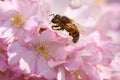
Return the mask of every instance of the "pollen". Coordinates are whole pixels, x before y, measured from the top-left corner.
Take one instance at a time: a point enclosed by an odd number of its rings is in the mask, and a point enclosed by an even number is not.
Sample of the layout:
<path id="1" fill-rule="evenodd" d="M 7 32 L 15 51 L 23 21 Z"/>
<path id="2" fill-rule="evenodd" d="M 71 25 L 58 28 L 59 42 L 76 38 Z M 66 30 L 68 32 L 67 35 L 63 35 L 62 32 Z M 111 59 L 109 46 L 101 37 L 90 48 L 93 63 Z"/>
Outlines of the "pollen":
<path id="1" fill-rule="evenodd" d="M 99 5 L 103 4 L 107 1 L 105 0 L 96 0 L 95 3 Z"/>
<path id="2" fill-rule="evenodd" d="M 72 75 L 77 75 L 77 80 L 82 80 L 82 79 L 78 71 L 79 70 L 72 70 L 71 73 Z M 73 76 L 73 77 L 74 77 L 75 76 Z"/>
<path id="3" fill-rule="evenodd" d="M 51 55 L 50 57 L 50 54 L 46 53 L 45 56 L 45 57 L 47 60 L 50 59 Z"/>
<path id="4" fill-rule="evenodd" d="M 35 53 L 37 53 L 37 55 L 42 55 L 46 58 L 44 59 L 48 59 L 47 60 L 51 58 L 51 57 L 49 53 L 49 49 L 48 45 L 40 42 L 39 44 L 38 42 L 38 44 L 34 46 L 35 50 Z"/>
<path id="5" fill-rule="evenodd" d="M 78 76 L 78 80 L 82 80 L 81 76 L 79 74 Z"/>
<path id="6" fill-rule="evenodd" d="M 24 17 L 19 13 L 17 12 L 13 14 L 10 18 L 11 23 L 15 26 L 17 27 L 21 27 L 25 22 L 25 17 Z"/>

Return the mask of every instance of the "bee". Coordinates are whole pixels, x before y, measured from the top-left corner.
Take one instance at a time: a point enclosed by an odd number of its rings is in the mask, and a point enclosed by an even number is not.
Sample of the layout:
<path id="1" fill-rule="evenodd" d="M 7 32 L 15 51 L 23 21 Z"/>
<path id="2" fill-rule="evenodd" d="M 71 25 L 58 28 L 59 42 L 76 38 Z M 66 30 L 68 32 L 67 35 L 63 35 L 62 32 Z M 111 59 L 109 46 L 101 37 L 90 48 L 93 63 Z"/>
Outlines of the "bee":
<path id="1" fill-rule="evenodd" d="M 80 32 L 83 30 L 79 28 L 80 26 L 71 19 L 66 16 L 62 16 L 58 14 L 55 15 L 53 14 L 51 15 L 54 15 L 54 16 L 51 21 L 54 25 L 52 25 L 52 29 L 55 30 L 66 30 L 69 34 L 69 35 L 73 37 L 72 41 L 75 43 L 79 40 Z"/>

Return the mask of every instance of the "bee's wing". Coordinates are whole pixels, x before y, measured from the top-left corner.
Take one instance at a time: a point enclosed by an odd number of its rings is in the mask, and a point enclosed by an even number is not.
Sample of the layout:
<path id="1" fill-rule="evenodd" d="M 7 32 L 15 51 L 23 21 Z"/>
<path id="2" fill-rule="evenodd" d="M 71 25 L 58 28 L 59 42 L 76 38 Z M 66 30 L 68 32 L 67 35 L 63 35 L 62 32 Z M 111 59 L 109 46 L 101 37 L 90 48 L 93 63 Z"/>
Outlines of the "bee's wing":
<path id="1" fill-rule="evenodd" d="M 84 30 L 83 26 L 82 26 L 75 22 L 72 22 L 71 27 L 75 29 L 77 29 L 80 34 L 83 34 L 85 30 Z M 70 25 L 70 24 L 69 23 L 69 25 Z M 74 25 L 74 26 L 73 27 L 73 25 Z"/>

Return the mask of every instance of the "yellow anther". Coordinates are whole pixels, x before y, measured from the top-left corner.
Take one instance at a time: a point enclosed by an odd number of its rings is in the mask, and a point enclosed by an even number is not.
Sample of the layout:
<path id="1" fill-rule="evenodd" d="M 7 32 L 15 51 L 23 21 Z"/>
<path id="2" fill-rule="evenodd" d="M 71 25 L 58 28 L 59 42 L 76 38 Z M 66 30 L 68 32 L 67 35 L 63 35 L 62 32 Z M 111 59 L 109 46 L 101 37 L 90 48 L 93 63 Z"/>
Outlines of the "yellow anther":
<path id="1" fill-rule="evenodd" d="M 13 14 L 10 18 L 11 23 L 15 26 L 20 27 L 25 23 L 25 17 L 23 17 L 20 13 L 16 12 L 18 13 Z"/>
<path id="2" fill-rule="evenodd" d="M 72 70 L 71 73 L 77 75 L 78 80 L 82 80 L 82 79 L 80 75 L 78 70 L 76 69 L 77 70 Z"/>
<path id="3" fill-rule="evenodd" d="M 47 44 L 41 42 L 36 45 L 34 47 L 37 54 L 38 55 L 42 55 L 46 58 L 44 59 L 48 59 L 47 60 L 51 58 L 50 54 L 49 53 L 49 48 Z"/>
<path id="4" fill-rule="evenodd" d="M 99 5 L 104 4 L 105 4 L 106 0 L 96 0 L 95 3 Z"/>
<path id="5" fill-rule="evenodd" d="M 51 55 L 50 57 L 50 54 L 46 53 L 45 56 L 45 57 L 47 60 L 50 59 Z"/>
<path id="6" fill-rule="evenodd" d="M 78 80 L 82 80 L 81 76 L 79 74 L 78 76 Z"/>
<path id="7" fill-rule="evenodd" d="M 15 20 L 14 16 L 13 18 L 12 16 L 10 19 L 11 22 L 14 22 Z"/>

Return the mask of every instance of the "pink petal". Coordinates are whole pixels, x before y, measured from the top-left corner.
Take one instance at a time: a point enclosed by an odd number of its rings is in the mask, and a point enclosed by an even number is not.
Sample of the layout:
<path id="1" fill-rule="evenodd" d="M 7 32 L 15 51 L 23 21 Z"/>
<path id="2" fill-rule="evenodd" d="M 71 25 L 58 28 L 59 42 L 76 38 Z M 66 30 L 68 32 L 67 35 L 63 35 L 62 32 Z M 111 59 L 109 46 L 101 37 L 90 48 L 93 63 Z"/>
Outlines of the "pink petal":
<path id="1" fill-rule="evenodd" d="M 1 64 L 0 67 L 0 71 L 5 72 L 3 71 L 7 70 L 8 66 L 6 60 L 7 62 L 7 59 L 6 55 L 1 55 L 1 54 L 5 54 L 4 53 L 0 53 L 0 63 Z"/>
<path id="2" fill-rule="evenodd" d="M 81 55 L 79 54 L 74 53 L 68 57 L 70 57 L 70 59 L 68 58 L 67 62 L 66 60 L 65 68 L 68 70 L 75 70 L 79 68 L 83 63 L 81 57 Z"/>
<path id="3" fill-rule="evenodd" d="M 48 65 L 44 57 L 40 57 L 42 58 L 38 58 L 37 62 L 36 67 L 38 74 L 39 74 L 43 75 L 46 79 L 50 79 L 50 80 L 55 78 L 56 76 L 56 74 L 53 68 L 52 70 Z"/>
<path id="4" fill-rule="evenodd" d="M 50 23 L 49 18 L 51 16 L 48 16 L 54 12 L 52 12 L 53 6 L 53 0 L 49 1 L 50 0 L 37 0 L 39 4 L 39 9 L 37 15 L 36 15 L 39 20 L 41 21 L 49 24 Z"/>
<path id="5" fill-rule="evenodd" d="M 52 41 L 49 45 L 51 46 L 51 49 L 49 50 L 52 57 L 56 60 L 63 60 L 64 61 L 67 55 L 67 53 L 65 49 L 66 45 L 65 43 L 53 42 Z"/>
<path id="6" fill-rule="evenodd" d="M 3 21 L 9 19 L 10 15 L 12 11 L 12 10 L 16 9 L 7 1 L 3 1 L 5 2 L 0 1 L 0 14 L 1 18 L 0 16 L 0 21 Z"/>
<path id="7" fill-rule="evenodd" d="M 54 0 L 54 9 L 53 13 L 57 14 L 61 14 L 65 11 L 68 6 L 70 2 L 70 0 L 61 0 L 57 1 L 59 0 Z M 61 6 L 62 4 L 62 8 Z"/>
<path id="8" fill-rule="evenodd" d="M 27 50 L 23 47 L 21 47 L 21 45 L 19 43 L 15 42 L 11 44 L 8 49 L 8 58 L 9 56 L 8 61 L 9 64 L 14 64 L 18 62 L 22 56 L 26 51 Z"/>
<path id="9" fill-rule="evenodd" d="M 39 26 L 38 25 L 37 21 L 35 21 L 35 17 L 30 17 L 26 22 L 24 26 L 25 31 L 26 30 L 30 30 L 29 31 L 33 29 L 31 28 L 37 27 L 35 26 Z"/>
<path id="10" fill-rule="evenodd" d="M 57 80 L 66 80 L 65 73 L 65 72 L 64 68 L 60 67 L 58 71 L 57 78 Z"/>
<path id="11" fill-rule="evenodd" d="M 32 16 L 36 14 L 38 9 L 38 3 L 37 5 L 36 1 L 28 0 L 13 0 L 12 2 L 13 6 L 17 8 L 17 10 L 19 10 L 24 16 L 28 17 Z"/>
<path id="12" fill-rule="evenodd" d="M 92 66 L 88 64 L 84 64 L 82 67 L 81 66 L 79 70 L 80 76 L 81 76 L 83 80 L 101 80 L 101 79 L 97 71 L 94 66 Z"/>

